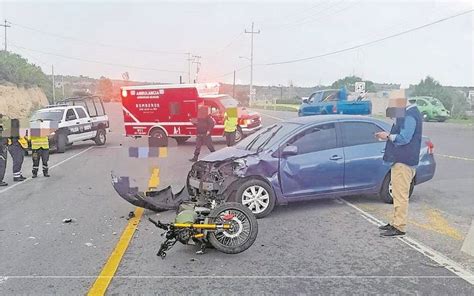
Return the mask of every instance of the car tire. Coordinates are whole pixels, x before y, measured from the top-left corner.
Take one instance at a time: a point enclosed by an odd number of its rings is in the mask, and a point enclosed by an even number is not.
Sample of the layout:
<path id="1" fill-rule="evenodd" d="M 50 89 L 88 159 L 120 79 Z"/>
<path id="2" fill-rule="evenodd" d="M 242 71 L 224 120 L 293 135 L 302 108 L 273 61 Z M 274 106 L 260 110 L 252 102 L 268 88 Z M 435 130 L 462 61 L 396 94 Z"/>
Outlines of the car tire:
<path id="1" fill-rule="evenodd" d="M 429 115 L 425 112 L 423 112 L 422 115 L 423 121 L 428 122 L 429 120 Z"/>
<path id="2" fill-rule="evenodd" d="M 267 183 L 261 180 L 256 179 L 252 179 L 246 181 L 239 186 L 236 192 L 236 201 L 241 204 L 249 208 L 256 217 L 257 218 L 262 218 L 268 216 L 272 211 L 275 205 L 276 198 L 272 189 Z"/>
<path id="3" fill-rule="evenodd" d="M 174 139 L 176 140 L 177 144 L 184 144 L 188 139 L 189 141 L 190 137 L 175 137 Z"/>
<path id="4" fill-rule="evenodd" d="M 166 134 L 163 130 L 159 128 L 154 128 L 150 133 L 150 137 L 160 139 L 160 145 L 168 146 L 168 138 Z"/>
<path id="5" fill-rule="evenodd" d="M 393 204 L 393 199 L 391 191 L 391 176 L 390 171 L 385 178 L 382 187 L 380 194 L 379 194 L 381 199 L 386 203 L 391 204 Z M 414 190 L 414 178 L 410 186 L 409 198 L 411 198 L 412 194 Z"/>
<path id="6" fill-rule="evenodd" d="M 67 143 L 67 138 L 65 134 L 60 134 L 57 136 L 56 147 L 56 152 L 59 153 L 63 153 L 66 151 Z"/>
<path id="7" fill-rule="evenodd" d="M 242 130 L 240 126 L 237 126 L 237 127 L 235 135 L 235 143 L 238 143 L 239 142 L 245 137 Z"/>
<path id="8" fill-rule="evenodd" d="M 105 145 L 106 141 L 106 131 L 103 129 L 99 129 L 97 132 L 96 137 L 94 139 L 94 143 L 95 141 L 96 145 L 101 146 Z"/>

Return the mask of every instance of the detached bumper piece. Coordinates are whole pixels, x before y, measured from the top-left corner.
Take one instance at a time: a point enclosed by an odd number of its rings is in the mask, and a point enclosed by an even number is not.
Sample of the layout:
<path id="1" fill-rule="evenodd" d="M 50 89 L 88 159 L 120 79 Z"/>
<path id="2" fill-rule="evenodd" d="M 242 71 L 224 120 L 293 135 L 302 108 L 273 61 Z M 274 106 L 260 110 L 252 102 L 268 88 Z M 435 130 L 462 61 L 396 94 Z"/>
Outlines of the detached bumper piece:
<path id="1" fill-rule="evenodd" d="M 176 210 L 182 202 L 190 200 L 187 190 L 183 187 L 178 193 L 174 194 L 170 186 L 162 190 L 143 192 L 139 192 L 137 187 L 130 187 L 130 182 L 129 177 L 118 177 L 112 174 L 112 184 L 115 190 L 119 195 L 121 197 L 133 205 L 158 212 L 169 210 Z"/>

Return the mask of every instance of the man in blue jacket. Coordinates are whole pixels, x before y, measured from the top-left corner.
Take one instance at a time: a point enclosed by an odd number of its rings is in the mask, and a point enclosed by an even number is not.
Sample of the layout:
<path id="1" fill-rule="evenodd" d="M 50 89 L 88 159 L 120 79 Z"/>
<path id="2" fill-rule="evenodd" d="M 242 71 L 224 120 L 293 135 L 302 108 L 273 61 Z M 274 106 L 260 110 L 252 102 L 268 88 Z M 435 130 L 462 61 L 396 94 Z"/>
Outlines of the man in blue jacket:
<path id="1" fill-rule="evenodd" d="M 422 116 L 415 104 L 407 107 L 407 101 L 403 94 L 403 98 L 398 98 L 389 102 L 389 107 L 387 110 L 387 117 L 396 118 L 396 122 L 392 127 L 390 133 L 384 132 L 380 132 L 376 134 L 377 138 L 387 141 L 383 160 L 392 163 L 391 172 L 392 194 L 394 207 L 394 211 L 392 221 L 388 224 L 378 228 L 383 231 L 380 235 L 389 237 L 405 235 L 406 231 L 407 218 L 411 184 L 415 176 L 417 166 L 419 162 L 419 158 L 422 136 Z"/>

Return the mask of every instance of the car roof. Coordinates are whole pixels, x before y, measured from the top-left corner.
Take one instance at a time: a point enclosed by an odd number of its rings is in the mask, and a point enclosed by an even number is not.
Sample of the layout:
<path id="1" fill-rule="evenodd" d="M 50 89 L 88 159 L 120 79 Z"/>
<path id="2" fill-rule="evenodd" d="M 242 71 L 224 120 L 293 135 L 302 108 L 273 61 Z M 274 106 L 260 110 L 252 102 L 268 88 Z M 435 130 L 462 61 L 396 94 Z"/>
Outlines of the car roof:
<path id="1" fill-rule="evenodd" d="M 334 121 L 363 121 L 380 122 L 384 122 L 380 120 L 372 117 L 367 116 L 353 115 L 317 115 L 313 116 L 308 116 L 293 118 L 285 121 L 287 122 L 300 124 L 305 125 L 323 122 Z"/>

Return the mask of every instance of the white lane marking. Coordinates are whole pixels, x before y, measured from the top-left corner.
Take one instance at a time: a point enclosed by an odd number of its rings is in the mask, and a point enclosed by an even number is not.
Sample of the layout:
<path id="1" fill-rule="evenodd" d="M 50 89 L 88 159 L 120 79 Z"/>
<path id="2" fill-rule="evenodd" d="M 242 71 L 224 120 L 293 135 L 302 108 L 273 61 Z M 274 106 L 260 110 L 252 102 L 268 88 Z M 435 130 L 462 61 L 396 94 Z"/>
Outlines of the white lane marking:
<path id="1" fill-rule="evenodd" d="M 474 256 L 474 220 L 473 218 L 471 225 L 471 226 L 465 239 L 462 246 L 461 251 L 472 256 Z"/>
<path id="2" fill-rule="evenodd" d="M 156 276 L 148 276 L 144 275 L 132 276 L 120 276 L 117 275 L 113 276 L 101 276 L 105 278 L 113 277 L 111 278 L 134 279 L 235 279 L 302 279 L 459 279 L 459 276 L 432 276 L 420 275 L 394 276 L 386 275 L 388 276 L 366 275 L 329 275 L 325 276 L 313 275 L 265 275 L 261 276 L 243 275 L 209 275 L 187 276 L 172 275 Z M 7 276 L 3 276 L 4 280 L 11 279 L 82 279 L 97 278 L 97 276 L 53 276 L 49 275 L 27 276 Z"/>
<path id="3" fill-rule="evenodd" d="M 465 157 L 461 157 L 457 156 L 447 155 L 435 153 L 436 156 L 439 156 L 447 158 L 461 160 L 470 161 L 474 161 L 474 159 Z"/>
<path id="4" fill-rule="evenodd" d="M 259 113 L 265 116 L 281 121 L 284 121 L 284 119 L 270 115 L 259 111 Z"/>
<path id="5" fill-rule="evenodd" d="M 413 249 L 417 251 L 453 273 L 466 281 L 472 285 L 474 285 L 474 274 L 469 271 L 456 262 L 450 259 L 444 255 L 425 245 L 407 236 L 402 237 L 396 237 L 401 241 Z M 347 205 L 361 213 L 364 218 L 373 224 L 379 226 L 384 225 L 384 223 L 375 217 L 349 202 L 344 199 L 340 198 L 341 201 Z"/>
<path id="6" fill-rule="evenodd" d="M 88 151 L 95 147 L 90 147 L 78 153 L 73 155 L 66 159 L 60 162 L 49 167 L 49 169 L 52 169 L 74 158 Z M 30 177 L 25 180 L 21 182 L 18 182 L 2 190 L 0 190 L 0 194 L 1 194 L 10 190 L 22 184 L 24 184 L 33 179 Z"/>

